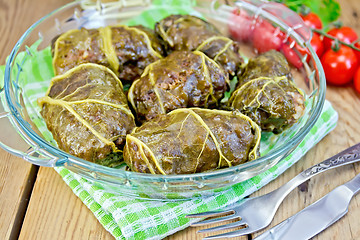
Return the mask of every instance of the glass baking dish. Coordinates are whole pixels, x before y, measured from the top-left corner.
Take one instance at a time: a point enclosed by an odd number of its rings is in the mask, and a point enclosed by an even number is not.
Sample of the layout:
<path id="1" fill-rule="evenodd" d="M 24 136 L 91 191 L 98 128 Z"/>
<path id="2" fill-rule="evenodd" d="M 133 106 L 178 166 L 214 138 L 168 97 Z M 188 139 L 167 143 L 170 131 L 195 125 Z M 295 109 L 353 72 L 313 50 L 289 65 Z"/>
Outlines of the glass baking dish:
<path id="1" fill-rule="evenodd" d="M 290 154 L 311 129 L 319 116 L 324 103 L 326 87 L 324 73 L 319 60 L 310 45 L 311 31 L 305 27 L 299 16 L 280 4 L 258 1 L 207 1 L 203 0 L 193 1 L 161 1 L 131 0 L 111 2 L 91 1 L 76 1 L 64 6 L 45 16 L 29 28 L 15 45 L 6 63 L 4 84 L 1 90 L 1 103 L 0 125 L 3 132 L 0 145 L 9 152 L 39 166 L 56 167 L 64 167 L 90 182 L 108 191 L 134 197 L 156 199 L 182 199 L 209 195 L 223 190 L 236 183 L 242 182 L 267 170 Z M 254 28 L 259 19 L 267 21 L 284 33 L 287 39 L 292 39 L 291 49 L 296 44 L 307 50 L 305 54 L 293 49 L 302 62 L 302 68 L 292 70 L 296 83 L 303 91 L 306 96 L 306 112 L 299 122 L 288 130 L 279 135 L 264 133 L 261 148 L 261 158 L 236 166 L 210 172 L 181 175 L 155 175 L 132 172 L 120 169 L 106 167 L 74 157 L 58 148 L 39 113 L 39 108 L 36 103 L 37 97 L 44 95 L 53 74 L 51 67 L 44 63 L 51 58 L 49 47 L 53 38 L 68 30 L 78 28 L 95 28 L 108 25 L 141 23 L 150 27 L 165 14 L 176 13 L 188 13 L 203 17 L 217 26 L 224 34 L 229 35 L 229 27 L 234 9 L 239 9 L 253 17 L 249 28 Z M 245 58 L 256 56 L 251 41 L 241 44 L 241 51 Z M 36 80 L 36 75 L 45 78 L 40 87 Z"/>

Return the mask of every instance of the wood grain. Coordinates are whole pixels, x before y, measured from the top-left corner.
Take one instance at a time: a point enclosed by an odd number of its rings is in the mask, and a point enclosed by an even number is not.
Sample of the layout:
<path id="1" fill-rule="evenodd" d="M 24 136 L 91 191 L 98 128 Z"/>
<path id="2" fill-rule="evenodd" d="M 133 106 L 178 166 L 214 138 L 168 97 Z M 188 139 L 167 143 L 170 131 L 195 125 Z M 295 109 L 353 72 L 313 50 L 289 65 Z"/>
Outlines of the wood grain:
<path id="1" fill-rule="evenodd" d="M 0 0 L 0 36 L 2 36 L 0 39 L 0 64 L 3 65 L 7 56 L 9 55 L 12 49 L 23 33 L 35 22 L 45 15 L 49 13 L 59 7 L 67 3 L 71 2 L 71 0 L 63 0 L 59 1 L 55 0 L 42 1 L 26 0 L 18 0 L 8 1 Z"/>
<path id="2" fill-rule="evenodd" d="M 35 186 L 31 198 L 21 231 L 19 239 L 27 240 L 29 239 L 46 240 L 50 239 L 54 240 L 79 239 L 108 240 L 113 239 L 112 235 L 105 230 L 92 213 L 62 180 L 62 179 L 54 169 L 41 167 L 39 171 Z"/>
<path id="3" fill-rule="evenodd" d="M 20 231 L 27 204 L 35 180 L 37 169 L 30 164 L 21 159 L 10 154 L 1 149 L 0 150 L 0 200 L 1 204 L 0 213 L 0 239 L 16 239 Z"/>
<path id="4" fill-rule="evenodd" d="M 72 192 L 53 169 L 47 168 L 40 168 L 26 213 L 19 239 L 113 239 L 111 235 L 101 226 L 91 212 Z M 350 85 L 345 87 L 328 87 L 326 98 L 331 101 L 339 116 L 338 126 L 315 147 L 307 153 L 305 157 L 275 180 L 257 192 L 253 196 L 261 195 L 277 188 L 311 165 L 315 164 L 360 141 L 360 108 L 360 97 Z M 9 239 L 14 227 L 20 228 L 20 224 L 15 224 L 16 218 L 19 214 L 19 207 L 28 206 L 21 203 L 26 187 L 31 190 L 32 184 L 26 184 L 27 179 L 31 179 L 32 166 L 27 163 L 0 150 L 0 200 L 3 206 L 0 210 L 0 239 Z M 0 1 L 0 33 L 4 38 L 0 38 L 1 62 L 3 63 L 15 42 L 31 23 L 52 10 L 69 1 L 63 0 L 59 1 L 53 0 L 44 2 L 39 0 L 5 1 Z M 360 172 L 360 164 L 354 164 L 329 171 L 313 178 L 305 184 L 295 190 L 286 198 L 276 215 L 271 227 L 312 203 L 339 185 L 344 183 Z M 313 239 L 360 239 L 360 196 L 356 196 L 352 201 L 347 216 Z M 342 22 L 353 27 L 360 34 L 360 8 L 358 0 L 340 0 L 342 11 Z M 168 237 L 169 240 L 181 240 L 200 239 L 205 236 L 195 232 L 200 228 L 189 228 Z M 246 237 L 237 239 L 248 239 Z"/>
<path id="5" fill-rule="evenodd" d="M 28 202 L 36 176 L 38 167 L 33 166 L 25 161 L 6 152 L 0 148 L 0 200 L 1 204 L 0 215 L 0 239 L 16 239 L 20 231 Z M 53 8 L 61 5 L 54 1 L 48 1 L 52 6 L 45 4 L 41 4 L 41 6 L 34 5 L 34 1 L 29 0 L 27 1 L 0 1 L 0 37 L 0 65 L 4 65 L 6 58 L 10 53 L 16 42 L 29 26 L 35 21 Z M 2 131 L 3 136 L 11 137 Z"/>

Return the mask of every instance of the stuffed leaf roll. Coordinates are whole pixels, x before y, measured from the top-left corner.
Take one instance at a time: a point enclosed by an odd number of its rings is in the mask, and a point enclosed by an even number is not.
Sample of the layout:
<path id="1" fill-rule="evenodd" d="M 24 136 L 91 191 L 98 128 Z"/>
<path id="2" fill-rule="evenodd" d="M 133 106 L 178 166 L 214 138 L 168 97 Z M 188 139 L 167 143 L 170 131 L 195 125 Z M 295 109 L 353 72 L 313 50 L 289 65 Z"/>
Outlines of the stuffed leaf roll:
<path id="1" fill-rule="evenodd" d="M 290 67 L 283 54 L 275 50 L 271 50 L 256 57 L 249 60 L 242 73 L 238 75 L 238 83 L 228 102 L 230 109 L 237 109 L 251 118 L 265 131 L 276 133 L 280 133 L 297 122 L 304 112 L 305 106 L 305 100 L 302 91 L 295 86 L 292 75 L 290 71 Z"/>
<path id="2" fill-rule="evenodd" d="M 113 70 L 122 81 L 132 81 L 139 77 L 148 64 L 158 59 L 162 58 L 163 51 L 159 41 L 152 30 L 141 26 L 135 26 L 131 27 L 125 26 L 107 26 L 107 27 L 96 29 L 79 29 L 71 30 L 59 36 L 54 42 L 52 46 L 53 56 L 53 65 L 55 70 L 55 74 L 63 74 L 68 70 L 82 63 L 94 63 L 103 65 Z"/>
<path id="3" fill-rule="evenodd" d="M 127 100 L 122 88 L 121 82 L 111 70 L 103 66 L 90 63 L 86 63 L 78 66 L 61 75 L 54 77 L 45 97 L 39 98 L 38 103 L 42 109 L 41 113 L 59 148 L 75 156 L 92 162 L 105 157 L 109 154 L 115 152 L 120 152 L 125 143 L 125 137 L 135 126 L 134 118 L 127 104 Z"/>
<path id="4" fill-rule="evenodd" d="M 243 71 L 239 72 L 238 77 L 238 82 L 237 87 L 238 87 L 251 80 L 256 78 L 263 77 L 276 77 L 287 76 L 291 81 L 292 77 L 290 70 L 291 69 L 286 59 L 283 54 L 275 50 L 271 50 L 264 53 L 254 58 L 249 59 L 249 60 L 245 67 L 244 67 Z"/>
<path id="5" fill-rule="evenodd" d="M 131 81 L 135 80 L 140 77 L 146 66 L 155 61 L 162 58 L 163 52 L 162 47 L 159 41 L 152 30 L 142 26 L 136 26 L 132 27 L 126 26 L 119 26 L 115 27 L 111 27 L 111 43 L 114 49 L 114 51 L 118 60 L 119 68 L 118 66 L 119 79 L 126 81 Z"/>
<path id="6" fill-rule="evenodd" d="M 227 88 L 228 82 L 227 75 L 221 67 L 214 61 L 201 52 L 197 51 L 193 52 L 187 51 L 175 51 L 168 56 L 149 65 L 145 70 L 141 78 L 135 81 L 129 90 L 128 97 L 130 102 L 135 110 L 140 121 L 152 119 L 161 114 L 165 114 L 177 108 L 194 107 L 214 107 L 222 97 Z"/>
<path id="7" fill-rule="evenodd" d="M 230 78 L 236 75 L 243 60 L 240 55 L 238 44 L 229 38 L 224 36 L 218 31 L 214 25 L 197 17 L 189 15 L 171 15 L 158 22 L 155 26 L 155 33 L 164 41 L 167 54 L 173 51 L 186 50 L 194 51 L 196 50 L 204 52 L 208 56 L 217 62 L 230 74 Z"/>
<path id="8" fill-rule="evenodd" d="M 113 69 L 113 66 L 116 60 L 110 58 L 110 54 L 105 50 L 105 44 L 104 36 L 102 36 L 98 30 L 94 29 L 86 30 L 88 29 L 74 29 L 66 32 L 54 39 L 52 46 L 53 62 L 53 66 L 55 75 L 63 74 L 69 70 L 83 63 L 93 63 L 100 64 Z"/>
<path id="9" fill-rule="evenodd" d="M 257 123 L 261 128 L 264 131 L 279 133 L 291 126 L 303 115 L 304 109 L 304 97 L 301 91 L 297 88 L 293 82 L 289 80 L 286 76 L 269 78 L 267 77 L 261 77 L 250 80 L 234 91 L 229 101 L 232 109 L 238 109 Z"/>
<path id="10" fill-rule="evenodd" d="M 238 112 L 193 108 L 184 108 L 172 111 L 166 115 L 162 115 L 155 119 L 144 123 L 141 127 L 135 128 L 133 132 L 126 137 L 126 144 L 124 148 L 124 160 L 128 165 L 132 171 L 156 174 L 184 174 L 201 172 L 233 166 L 256 159 L 259 155 L 259 148 L 261 131 L 258 125 L 253 122 L 250 118 Z"/>

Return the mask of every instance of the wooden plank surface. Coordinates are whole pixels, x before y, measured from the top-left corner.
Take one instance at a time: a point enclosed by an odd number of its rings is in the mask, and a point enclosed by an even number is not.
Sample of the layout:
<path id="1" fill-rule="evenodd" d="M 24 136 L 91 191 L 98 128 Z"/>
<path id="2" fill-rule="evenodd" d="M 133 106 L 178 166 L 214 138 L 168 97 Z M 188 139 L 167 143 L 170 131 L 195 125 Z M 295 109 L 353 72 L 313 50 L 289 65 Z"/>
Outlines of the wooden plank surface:
<path id="1" fill-rule="evenodd" d="M 72 192 L 52 168 L 40 168 L 28 207 L 25 218 L 21 230 L 19 239 L 112 239 L 111 235 L 101 226 L 91 212 Z M 308 167 L 360 141 L 360 108 L 360 96 L 348 85 L 347 87 L 329 87 L 327 91 L 327 97 L 339 113 L 339 123 L 335 130 L 324 139 L 301 160 L 277 179 L 252 195 L 260 195 L 277 188 Z M 0 149 L 0 201 L 3 206 L 0 211 L 0 239 L 9 239 L 13 228 L 21 227 L 21 219 L 16 219 L 20 212 L 18 208 L 27 204 L 20 204 L 26 189 L 31 189 L 32 185 L 26 183 L 36 171 L 31 165 L 20 159 L 10 155 Z M 0 39 L 0 49 L 3 54 L 0 56 L 1 64 L 9 53 L 15 42 L 30 24 L 45 14 L 70 0 L 57 1 L 23 0 L 21 1 L 0 1 L 0 32 L 4 37 Z M 275 225 L 318 199 L 337 186 L 347 181 L 360 172 L 360 164 L 356 164 L 329 171 L 313 178 L 306 184 L 291 193 L 281 206 L 271 226 Z M 356 196 L 352 201 L 347 216 L 313 239 L 360 239 L 360 196 Z M 360 33 L 359 21 L 357 16 L 360 16 L 360 7 L 357 0 L 341 0 L 342 12 L 342 19 L 345 24 L 352 26 Z M 181 240 L 200 239 L 205 236 L 195 232 L 201 228 L 189 228 L 166 238 L 173 240 Z"/>
<path id="2" fill-rule="evenodd" d="M 81 200 L 77 198 L 69 187 L 65 184 L 60 176 L 54 169 L 41 167 L 38 174 L 31 198 L 19 239 L 27 240 L 30 239 L 53 239 L 51 240 L 60 239 L 78 239 L 101 240 L 108 240 L 113 239 L 112 235 L 103 228 L 89 209 L 83 204 Z"/>
<path id="3" fill-rule="evenodd" d="M 23 160 L 8 153 L 0 148 L 0 201 L 1 205 L 0 214 L 0 239 L 16 239 L 19 233 L 27 206 L 28 200 L 34 183 L 38 168 Z M 15 44 L 20 37 L 32 23 L 49 11 L 62 4 L 55 1 L 47 1 L 51 5 L 41 4 L 42 6 L 33 5 L 34 1 L 29 0 L 25 1 L 0 1 L 0 65 L 4 65 L 6 58 L 10 53 Z M 1 132 L 2 136 L 8 136 L 6 132 Z"/>
<path id="4" fill-rule="evenodd" d="M 37 171 L 35 167 L 21 159 L 10 154 L 1 149 L 0 150 L 0 201 L 1 205 L 0 214 L 0 239 L 16 239 L 17 235 L 19 234 L 29 197 L 32 190 L 32 186 L 34 183 Z"/>

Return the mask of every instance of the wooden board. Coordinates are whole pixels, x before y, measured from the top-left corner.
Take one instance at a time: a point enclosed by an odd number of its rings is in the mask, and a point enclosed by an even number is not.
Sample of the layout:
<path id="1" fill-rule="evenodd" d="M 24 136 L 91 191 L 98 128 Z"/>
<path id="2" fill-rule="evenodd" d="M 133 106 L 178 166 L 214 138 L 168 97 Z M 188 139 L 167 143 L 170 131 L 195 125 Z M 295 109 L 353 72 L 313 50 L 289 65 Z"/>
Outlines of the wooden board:
<path id="1" fill-rule="evenodd" d="M 10 154 L 1 149 L 0 150 L 0 201 L 1 205 L 0 212 L 0 239 L 16 239 L 20 231 L 22 222 L 24 217 L 28 201 L 35 179 L 37 171 L 37 168 L 21 159 Z"/>
<path id="2" fill-rule="evenodd" d="M 69 187 L 65 184 L 60 176 L 54 169 L 41 167 L 39 171 L 35 186 L 32 194 L 19 239 L 27 240 L 29 239 L 46 240 L 50 239 L 54 240 L 77 239 L 82 239 L 105 240 L 113 239 L 112 235 L 105 230 L 92 213 L 76 196 Z"/>
<path id="3" fill-rule="evenodd" d="M 36 176 L 38 167 L 33 166 L 20 158 L 11 155 L 2 149 L 0 149 L 0 201 L 1 205 L 0 212 L 0 239 L 16 239 L 19 233 L 32 189 Z M 61 5 L 56 3 L 58 1 L 47 1 L 52 5 L 44 4 L 34 4 L 34 1 L 29 0 L 25 1 L 0 1 L 0 64 L 4 66 L 6 58 L 10 53 L 15 44 L 28 27 L 47 12 L 55 7 Z M 2 132 L 2 136 L 11 137 L 6 132 Z"/>

